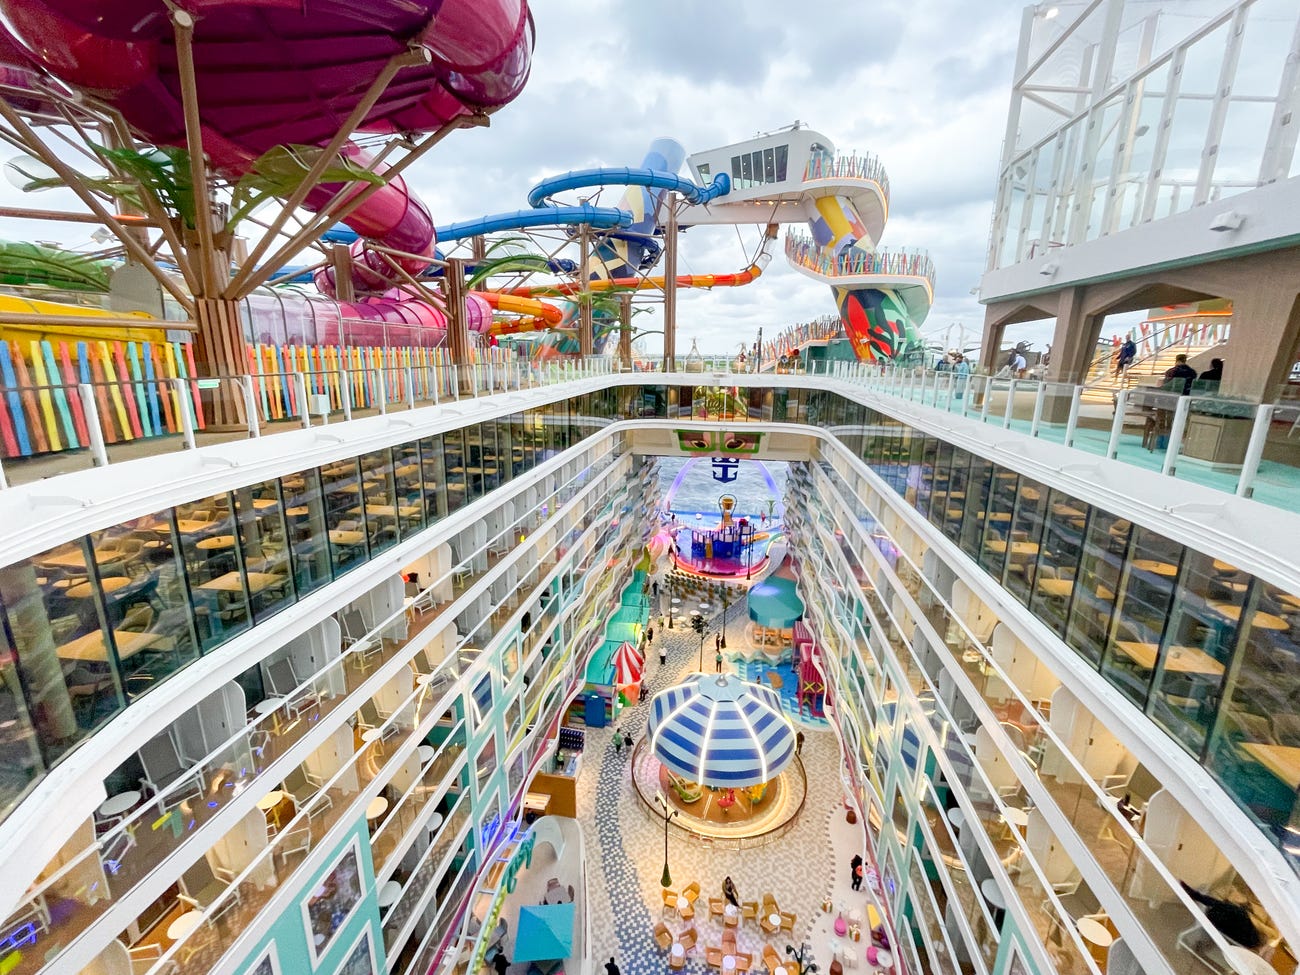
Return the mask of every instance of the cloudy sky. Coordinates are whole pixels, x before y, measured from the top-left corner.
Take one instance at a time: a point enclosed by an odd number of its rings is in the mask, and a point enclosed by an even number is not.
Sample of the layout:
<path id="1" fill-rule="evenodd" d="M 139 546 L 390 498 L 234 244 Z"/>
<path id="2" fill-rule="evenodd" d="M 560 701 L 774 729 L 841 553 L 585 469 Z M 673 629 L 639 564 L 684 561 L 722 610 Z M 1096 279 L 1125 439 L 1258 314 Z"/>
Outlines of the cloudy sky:
<path id="1" fill-rule="evenodd" d="M 540 0 L 533 4 L 537 38 L 531 80 L 520 98 L 493 116 L 490 128 L 456 132 L 415 169 L 411 181 L 441 224 L 525 206 L 527 189 L 543 176 L 596 165 L 637 165 L 652 138 L 672 136 L 690 153 L 727 144 L 800 121 L 826 135 L 842 152 L 868 151 L 882 158 L 891 182 L 891 213 L 882 244 L 929 249 L 938 270 L 936 302 L 922 331 L 942 342 L 950 325 L 963 326 L 968 343 L 978 340 L 983 312 L 971 293 L 983 270 L 1001 138 L 1004 130 L 1021 4 L 1013 0 L 897 0 L 779 3 L 769 0 L 702 4 L 673 0 L 641 5 L 611 0 Z M 704 352 L 732 352 L 740 341 L 836 311 L 829 290 L 788 268 L 778 248 L 768 274 L 749 288 L 679 293 L 679 352 L 696 339 Z M 682 237 L 681 273 L 717 273 L 742 270 L 759 238 L 758 228 L 698 227 Z M 8 221 L 5 236 L 85 244 L 92 228 Z M 54 192 L 28 199 L 0 184 L 0 204 L 77 207 Z M 652 336 L 646 350 L 658 352 L 660 338 Z M 638 327 L 659 328 L 641 315 Z"/>

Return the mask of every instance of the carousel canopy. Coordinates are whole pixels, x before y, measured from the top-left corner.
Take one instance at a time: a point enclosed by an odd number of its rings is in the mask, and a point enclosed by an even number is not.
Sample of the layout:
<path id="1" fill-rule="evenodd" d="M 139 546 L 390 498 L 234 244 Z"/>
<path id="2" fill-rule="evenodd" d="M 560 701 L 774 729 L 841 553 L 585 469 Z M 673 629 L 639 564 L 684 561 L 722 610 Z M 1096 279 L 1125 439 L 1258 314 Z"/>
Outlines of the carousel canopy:
<path id="1" fill-rule="evenodd" d="M 631 642 L 624 641 L 613 656 L 613 664 L 615 671 L 615 684 L 620 685 L 625 685 L 637 683 L 641 680 L 644 672 L 644 659 Z"/>
<path id="2" fill-rule="evenodd" d="M 747 599 L 749 618 L 760 625 L 775 629 L 789 628 L 804 613 L 804 606 L 796 591 L 795 581 L 775 575 L 755 584 L 749 590 Z"/>
<path id="3" fill-rule="evenodd" d="M 660 692 L 652 701 L 648 730 L 654 755 L 665 767 L 691 781 L 714 787 L 743 787 L 770 781 L 789 764 L 795 753 L 795 733 L 774 690 L 729 676 L 696 674 L 680 684 Z"/>

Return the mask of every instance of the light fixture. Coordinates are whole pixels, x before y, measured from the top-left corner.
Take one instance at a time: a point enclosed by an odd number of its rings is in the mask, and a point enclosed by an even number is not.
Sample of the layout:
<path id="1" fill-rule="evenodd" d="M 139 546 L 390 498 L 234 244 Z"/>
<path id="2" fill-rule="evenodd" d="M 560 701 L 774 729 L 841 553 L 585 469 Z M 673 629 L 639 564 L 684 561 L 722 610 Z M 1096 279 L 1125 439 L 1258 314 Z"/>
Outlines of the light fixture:
<path id="1" fill-rule="evenodd" d="M 1044 12 L 1043 16 L 1045 20 L 1050 20 L 1055 18 L 1059 13 L 1059 8 L 1055 6 L 1051 6 Z"/>
<path id="2" fill-rule="evenodd" d="M 1216 215 L 1210 223 L 1210 230 L 1218 232 L 1227 232 L 1239 230 L 1245 219 L 1243 215 L 1233 209 Z"/>
<path id="3" fill-rule="evenodd" d="M 1039 274 L 1048 277 L 1055 275 L 1059 270 L 1059 266 L 1058 262 L 1049 260 L 1040 266 L 1039 270 Z"/>

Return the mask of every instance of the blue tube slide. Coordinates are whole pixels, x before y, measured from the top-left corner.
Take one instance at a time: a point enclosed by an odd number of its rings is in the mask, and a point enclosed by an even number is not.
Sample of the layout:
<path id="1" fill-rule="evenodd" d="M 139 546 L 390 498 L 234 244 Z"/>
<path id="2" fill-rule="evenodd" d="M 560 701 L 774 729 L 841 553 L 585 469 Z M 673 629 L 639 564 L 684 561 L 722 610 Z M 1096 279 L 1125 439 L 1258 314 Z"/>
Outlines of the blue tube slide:
<path id="1" fill-rule="evenodd" d="M 679 192 L 688 203 L 695 205 L 707 203 L 730 192 L 730 176 L 725 173 L 718 173 L 709 185 L 701 187 L 688 178 L 680 177 L 665 171 L 646 168 L 618 167 L 602 167 L 593 169 L 574 171 L 545 179 L 532 188 L 527 198 L 531 207 L 542 207 L 547 198 L 559 192 L 605 185 L 639 186 Z"/>

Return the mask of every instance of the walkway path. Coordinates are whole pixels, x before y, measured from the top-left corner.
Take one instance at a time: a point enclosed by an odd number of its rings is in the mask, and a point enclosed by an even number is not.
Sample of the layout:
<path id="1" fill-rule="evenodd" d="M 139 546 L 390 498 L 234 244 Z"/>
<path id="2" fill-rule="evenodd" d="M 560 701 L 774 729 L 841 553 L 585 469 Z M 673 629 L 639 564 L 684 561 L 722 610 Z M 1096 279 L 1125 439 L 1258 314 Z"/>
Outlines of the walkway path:
<path id="1" fill-rule="evenodd" d="M 587 836 L 594 971 L 614 954 L 624 975 L 661 975 L 666 969 L 664 956 L 653 941 L 653 925 L 661 918 L 662 822 L 650 819 L 630 786 L 628 750 L 613 751 L 613 734 L 627 732 L 636 740 L 643 736 L 649 708 L 646 702 L 624 711 L 616 729 L 588 729 L 586 758 L 577 784 L 580 821 Z M 695 921 L 701 947 L 689 956 L 686 972 L 706 973 L 703 946 L 721 943 L 721 924 L 708 918 L 707 898 L 721 897 L 722 879 L 730 874 L 743 900 L 757 900 L 770 891 L 783 910 L 796 912 L 795 938 L 813 940 L 822 972 L 828 971 L 831 958 L 824 938 L 812 928 L 827 921 L 820 907 L 827 894 L 844 899 L 835 888 L 847 886 L 847 863 L 854 850 L 841 848 L 846 839 L 842 829 L 833 838 L 832 818 L 843 821 L 837 740 L 829 731 L 807 728 L 802 756 L 808 776 L 807 804 L 794 831 L 769 847 L 741 852 L 719 849 L 671 836 L 669 858 L 674 891 L 697 879 L 703 892 Z M 656 645 L 647 652 L 647 680 L 651 696 L 685 677 L 697 668 L 699 637 L 680 625 L 669 631 L 656 625 Z M 738 938 L 739 950 L 759 953 L 766 940 L 784 955 L 789 935 L 767 939 L 754 924 L 742 924 Z M 743 602 L 728 613 L 728 643 L 744 639 L 731 621 L 743 619 Z M 689 926 L 674 915 L 664 920 L 675 933 Z M 662 641 L 668 648 L 667 664 L 660 666 L 658 650 Z"/>

